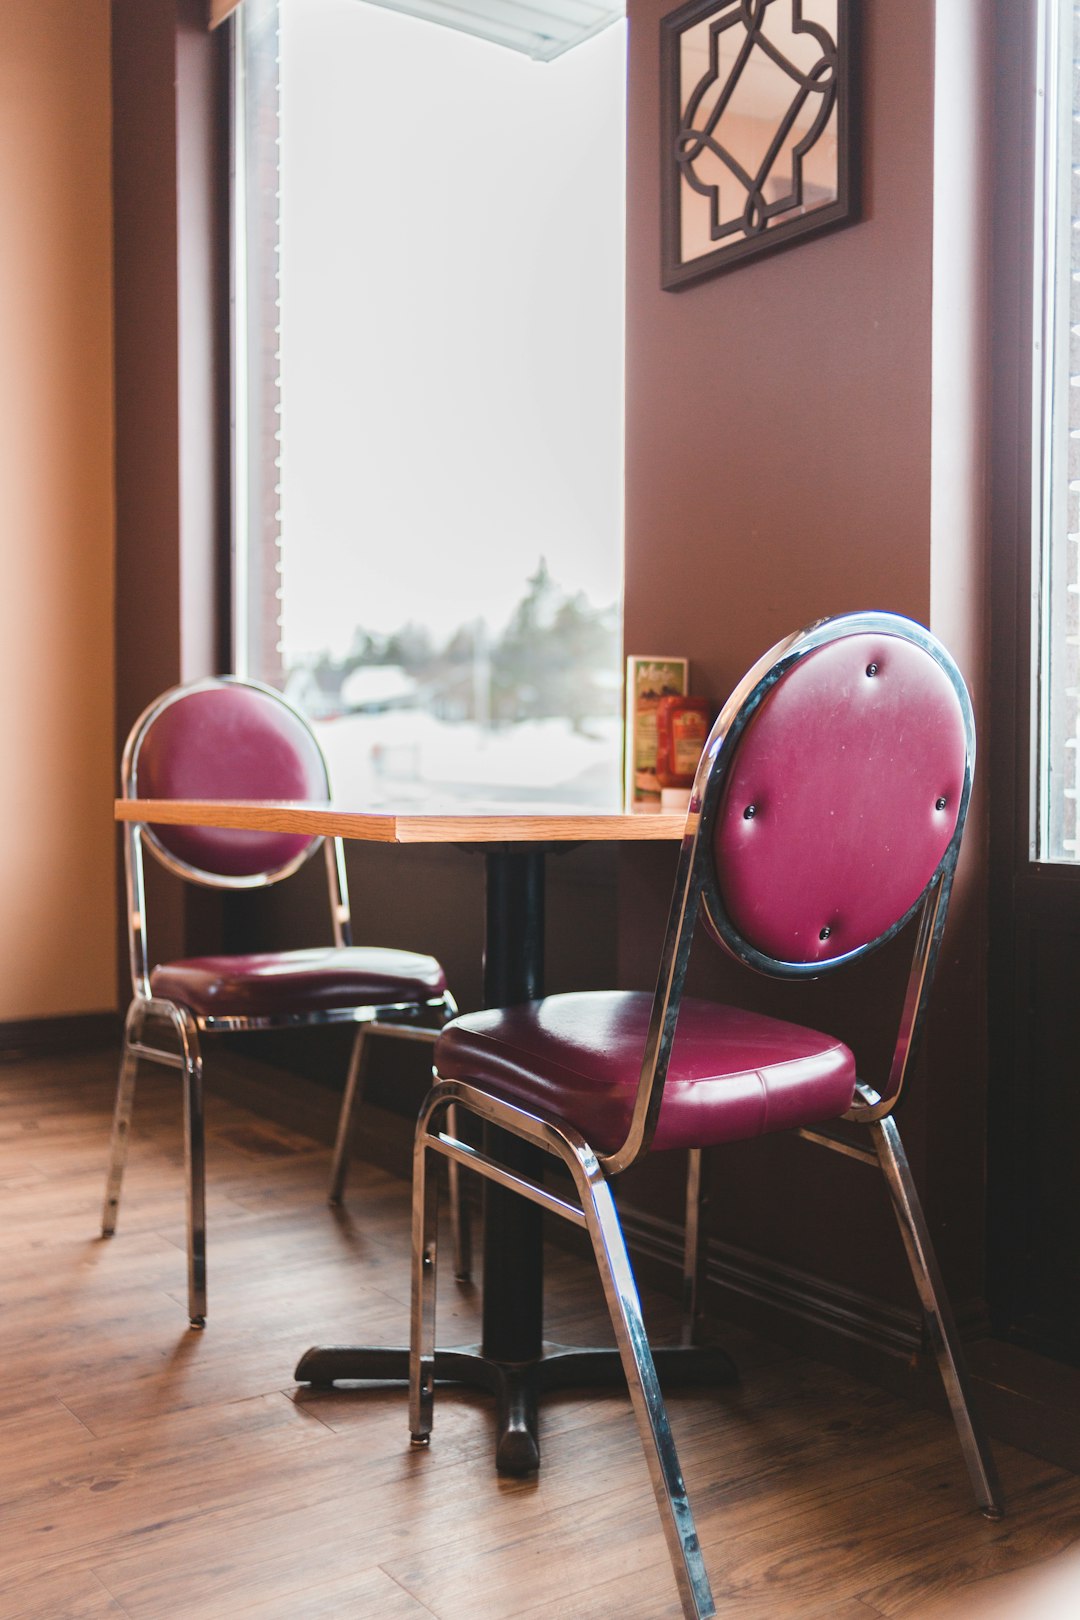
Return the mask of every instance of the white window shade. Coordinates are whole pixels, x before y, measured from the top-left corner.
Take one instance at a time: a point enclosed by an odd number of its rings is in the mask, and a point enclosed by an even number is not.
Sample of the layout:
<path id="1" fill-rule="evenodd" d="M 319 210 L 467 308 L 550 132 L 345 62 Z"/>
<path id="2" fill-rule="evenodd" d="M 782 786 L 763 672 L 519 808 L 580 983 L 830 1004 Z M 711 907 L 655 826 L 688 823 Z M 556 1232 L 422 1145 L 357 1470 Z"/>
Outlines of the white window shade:
<path id="1" fill-rule="evenodd" d="M 550 61 L 625 16 L 625 0 L 512 0 L 371 0 L 376 4 L 522 52 L 539 61 Z M 209 22 L 213 29 L 238 8 L 242 0 L 209 0 Z"/>
<path id="2" fill-rule="evenodd" d="M 539 61 L 550 61 L 625 16 L 625 0 L 529 0 L 529 4 L 521 0 L 372 0 L 375 4 L 485 39 L 496 44 L 520 51 Z"/>

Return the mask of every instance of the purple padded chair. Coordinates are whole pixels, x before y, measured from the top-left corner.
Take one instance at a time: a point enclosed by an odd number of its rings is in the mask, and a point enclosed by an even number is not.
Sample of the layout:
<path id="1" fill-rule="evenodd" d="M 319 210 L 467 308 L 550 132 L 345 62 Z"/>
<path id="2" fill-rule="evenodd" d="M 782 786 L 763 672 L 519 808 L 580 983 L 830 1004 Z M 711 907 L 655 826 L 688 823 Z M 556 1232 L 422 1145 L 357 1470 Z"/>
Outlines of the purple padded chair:
<path id="1" fill-rule="evenodd" d="M 868 612 L 827 620 L 780 643 L 753 668 L 729 700 L 711 733 L 694 784 L 655 993 L 605 992 L 561 995 L 457 1018 L 442 1032 L 435 1049 L 436 1083 L 421 1111 L 415 1153 L 410 1425 L 415 1444 L 427 1444 L 433 1423 L 437 1185 L 425 1174 L 431 1152 L 464 1163 L 590 1231 L 685 1612 L 696 1619 L 716 1612 L 611 1191 L 611 1181 L 651 1150 L 690 1149 L 685 1278 L 693 1323 L 702 1268 L 699 1217 L 701 1150 L 784 1129 L 883 1169 L 979 1506 L 990 1517 L 1000 1516 L 1000 1493 L 989 1448 L 969 1402 L 962 1352 L 893 1116 L 923 1021 L 970 795 L 975 736 L 968 693 L 951 657 L 929 633 L 905 618 Z M 851 1051 L 838 1038 L 778 1019 L 682 995 L 691 942 L 699 911 L 707 932 L 738 962 L 777 979 L 801 980 L 844 968 L 913 924 L 914 956 L 889 1075 L 878 1090 L 859 1079 Z M 572 1173 L 580 1208 L 459 1139 L 448 1111 L 459 1108 L 560 1158 Z M 869 1133 L 869 1149 L 821 1128 L 841 1119 L 860 1123 Z"/>
<path id="2" fill-rule="evenodd" d="M 359 1089 L 365 1035 L 369 1033 L 433 1042 L 442 1026 L 457 1010 L 440 965 L 433 957 L 400 950 L 353 946 L 342 840 L 283 833 L 126 823 L 125 856 L 132 998 L 126 1018 L 102 1222 L 103 1236 L 115 1232 L 138 1060 L 143 1057 L 183 1072 L 188 1226 L 188 1308 L 192 1326 L 202 1326 L 206 1317 L 205 1181 L 201 1035 L 349 1022 L 357 1026 L 338 1125 L 329 1202 L 339 1203 L 343 1192 L 353 1108 Z M 127 740 L 122 763 L 123 797 L 329 801 L 329 778 L 322 751 L 305 719 L 275 690 L 230 676 L 175 687 L 153 703 L 137 720 Z M 142 850 L 146 847 L 170 872 L 199 885 L 232 890 L 265 887 L 295 873 L 324 843 L 334 945 L 316 949 L 197 958 L 149 966 Z M 457 1274 L 468 1274 L 468 1230 L 457 1185 L 452 1190 Z M 146 1039 L 147 1024 L 171 1031 L 174 1045 Z"/>

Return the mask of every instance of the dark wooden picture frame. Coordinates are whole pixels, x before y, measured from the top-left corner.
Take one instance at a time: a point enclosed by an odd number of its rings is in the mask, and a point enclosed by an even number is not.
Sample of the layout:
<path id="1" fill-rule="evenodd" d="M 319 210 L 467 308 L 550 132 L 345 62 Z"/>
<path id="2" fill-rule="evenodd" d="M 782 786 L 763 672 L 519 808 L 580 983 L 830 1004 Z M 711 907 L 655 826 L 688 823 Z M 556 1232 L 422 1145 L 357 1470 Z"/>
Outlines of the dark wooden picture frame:
<path id="1" fill-rule="evenodd" d="M 820 24 L 821 0 L 691 0 L 661 20 L 661 113 L 662 287 L 671 291 L 812 235 L 854 221 L 856 214 L 854 131 L 854 7 L 858 0 L 835 0 L 835 38 Z M 707 27 L 708 68 L 688 91 L 684 73 L 684 36 L 696 29 L 698 56 L 707 42 L 701 26 Z M 786 75 L 794 88 L 786 108 L 763 104 L 760 118 L 754 117 L 755 80 L 771 73 L 770 99 L 775 103 Z M 792 61 L 769 33 L 770 23 L 785 38 L 816 45 L 819 52 L 812 68 Z M 725 137 L 724 125 L 754 128 L 757 150 L 750 163 L 741 163 L 734 142 Z M 830 184 L 813 186 L 806 172 L 815 162 L 824 166 Z M 684 231 L 694 229 L 703 249 L 686 253 Z M 776 162 L 790 164 L 791 174 L 777 175 Z M 813 113 L 808 128 L 798 130 L 808 111 Z"/>

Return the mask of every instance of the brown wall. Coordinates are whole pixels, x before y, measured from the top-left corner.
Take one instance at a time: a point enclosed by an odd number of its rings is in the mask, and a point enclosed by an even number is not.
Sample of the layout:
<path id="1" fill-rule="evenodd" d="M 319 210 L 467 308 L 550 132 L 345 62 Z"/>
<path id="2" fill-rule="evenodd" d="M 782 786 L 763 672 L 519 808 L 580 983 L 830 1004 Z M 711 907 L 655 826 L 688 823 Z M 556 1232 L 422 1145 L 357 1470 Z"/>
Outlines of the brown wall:
<path id="1" fill-rule="evenodd" d="M 0 850 L 0 907 L 4 920 L 0 960 L 0 1022 L 109 1010 L 115 1005 L 112 791 L 113 557 L 109 0 L 43 0 L 0 6 L 0 348 L 4 373 L 0 399 L 0 485 L 4 492 L 4 520 L 0 533 L 0 754 L 5 762 L 5 834 Z"/>
<path id="2" fill-rule="evenodd" d="M 116 277 L 117 725 L 121 738 L 143 707 L 167 686 L 221 669 L 226 638 L 217 628 L 225 617 L 219 558 L 228 560 L 228 414 L 224 378 L 228 339 L 226 184 L 228 157 L 224 36 L 207 34 L 203 0 L 112 0 L 113 173 Z"/>
<path id="3" fill-rule="evenodd" d="M 752 661 L 784 634 L 823 615 L 859 608 L 891 609 L 935 626 L 955 645 L 980 700 L 984 569 L 972 331 L 981 311 L 972 305 L 964 329 L 969 345 L 948 420 L 932 424 L 933 367 L 956 366 L 956 349 L 935 341 L 935 138 L 935 7 L 932 0 L 862 4 L 861 218 L 858 223 L 670 294 L 659 290 L 659 22 L 668 0 L 630 0 L 627 511 L 625 629 L 626 651 L 688 654 L 695 689 L 721 700 Z M 724 1152 L 712 1215 L 714 1237 L 780 1264 L 906 1306 L 913 1300 L 882 1189 L 869 1170 L 794 1141 L 774 1141 Z M 980 810 L 973 823 L 965 880 L 938 987 L 949 1016 L 937 1018 L 924 1048 L 929 1080 L 970 1104 L 984 1083 L 983 836 Z M 901 1121 L 955 1289 L 968 1298 L 981 1287 L 981 1145 L 978 1132 L 945 1142 L 923 1082 L 903 1107 Z M 784 987 L 740 980 L 699 940 L 691 987 L 714 996 L 732 988 L 765 1008 L 834 1029 L 852 1043 L 867 1079 L 879 1077 L 890 1046 L 876 1031 L 879 1000 L 906 965 L 901 955 L 867 964 L 847 987 Z M 620 969 L 625 985 L 652 984 L 673 861 L 657 850 L 621 857 Z M 956 224 L 948 267 L 939 266 L 937 320 L 956 324 L 956 300 L 971 303 L 971 263 L 962 256 L 963 232 L 981 228 L 974 216 Z M 678 1218 L 677 1168 L 657 1165 L 635 1194 L 640 1202 Z M 949 21 L 975 17 L 968 0 L 959 0 Z M 970 430 L 952 455 L 948 434 Z"/>
<path id="4" fill-rule="evenodd" d="M 857 224 L 673 293 L 659 290 L 658 24 L 667 0 L 631 0 L 629 105 L 627 521 L 625 635 L 629 649 L 686 651 L 693 659 L 697 685 L 722 696 L 763 649 L 801 623 L 849 608 L 884 607 L 925 619 L 929 614 L 933 4 L 916 0 L 902 7 L 869 4 L 864 54 L 863 219 Z"/>
<path id="5" fill-rule="evenodd" d="M 116 422 L 116 606 L 115 761 L 133 721 L 151 700 L 170 686 L 226 668 L 228 640 L 227 573 L 229 567 L 227 181 L 226 36 L 207 32 L 204 0 L 112 0 L 112 60 Z M 182 897 L 153 864 L 147 874 L 151 953 L 160 959 L 215 940 L 218 898 L 196 890 Z M 127 995 L 126 940 L 121 946 L 123 993 Z"/>

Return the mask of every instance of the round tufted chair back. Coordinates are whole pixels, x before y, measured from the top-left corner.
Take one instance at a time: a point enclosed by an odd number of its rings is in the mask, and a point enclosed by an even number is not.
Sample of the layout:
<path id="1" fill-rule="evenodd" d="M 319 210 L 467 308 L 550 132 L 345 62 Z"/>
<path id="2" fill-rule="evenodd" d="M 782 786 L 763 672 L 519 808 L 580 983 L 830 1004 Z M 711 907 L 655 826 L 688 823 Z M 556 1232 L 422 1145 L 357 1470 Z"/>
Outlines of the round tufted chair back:
<path id="1" fill-rule="evenodd" d="M 135 723 L 125 750 L 122 774 L 123 796 L 168 799 L 326 800 L 330 796 L 327 770 L 321 750 L 305 719 L 274 689 L 232 677 L 219 677 L 176 688 L 157 700 Z M 164 864 L 188 879 L 217 887 L 235 887 L 279 880 L 295 870 L 321 842 L 321 838 L 270 831 L 240 831 L 191 826 L 145 825 L 143 837 Z"/>
<path id="2" fill-rule="evenodd" d="M 955 861 L 970 793 L 975 744 L 970 698 L 954 661 L 931 634 L 909 620 L 886 614 L 858 614 L 823 622 L 775 649 L 747 678 L 716 724 L 695 789 L 703 804 L 703 829 L 713 855 L 703 894 L 706 926 L 733 954 L 767 972 L 796 976 L 820 971 L 877 947 L 906 923 L 945 863 Z"/>

